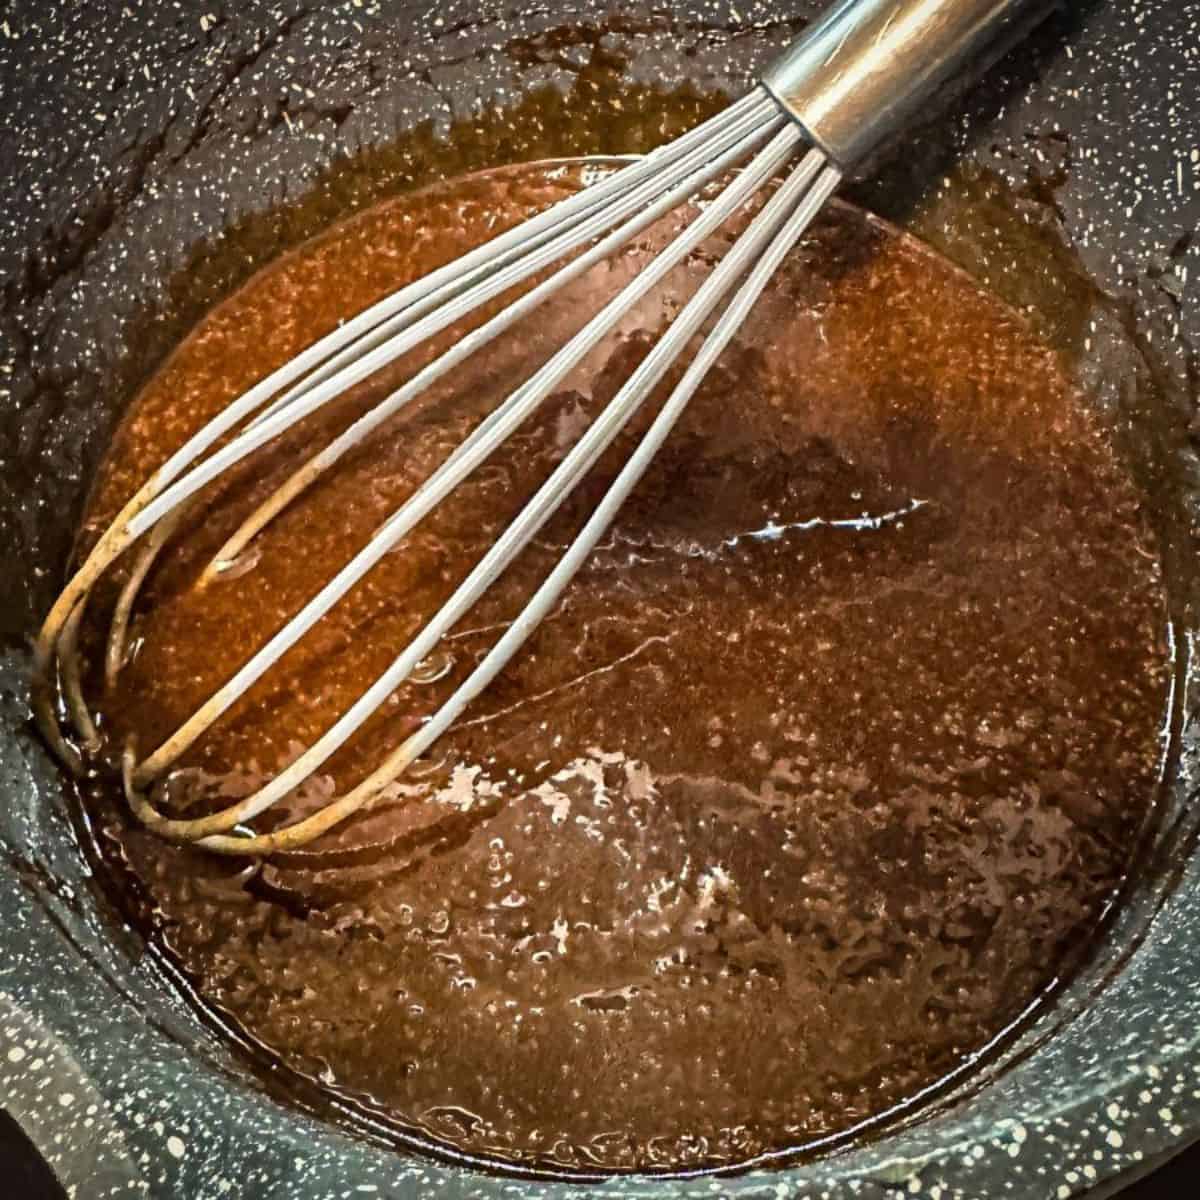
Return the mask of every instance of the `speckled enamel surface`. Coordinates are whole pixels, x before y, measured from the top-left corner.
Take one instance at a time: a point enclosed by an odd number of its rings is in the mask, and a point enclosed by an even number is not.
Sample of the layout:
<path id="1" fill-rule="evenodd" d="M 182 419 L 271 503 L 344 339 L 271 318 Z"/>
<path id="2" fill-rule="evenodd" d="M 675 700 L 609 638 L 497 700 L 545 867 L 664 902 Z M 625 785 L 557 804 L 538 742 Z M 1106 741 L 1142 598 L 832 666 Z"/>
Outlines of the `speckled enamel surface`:
<path id="1" fill-rule="evenodd" d="M 1105 951 L 991 1068 L 985 1088 L 944 1098 L 926 1119 L 876 1142 L 786 1170 L 690 1180 L 614 1179 L 593 1185 L 492 1176 L 465 1166 L 406 1156 L 292 1112 L 264 1094 L 228 1045 L 175 1000 L 156 963 L 105 920 L 72 832 L 62 788 L 45 751 L 28 730 L 27 633 L 55 587 L 65 552 L 63 512 L 76 510 L 113 412 L 100 381 L 120 377 L 124 338 L 146 312 L 187 314 L 166 283 L 191 247 L 245 215 L 309 193 L 338 156 L 390 143 L 432 120 L 414 176 L 439 170 L 438 139 L 457 121 L 486 129 L 466 166 L 486 166 L 514 144 L 552 154 L 578 149 L 562 123 L 504 138 L 504 112 L 541 83 L 587 114 L 593 61 L 611 55 L 628 81 L 691 85 L 702 96 L 741 90 L 818 4 L 689 4 L 623 13 L 602 3 L 539 7 L 497 3 L 207 3 L 74 5 L 17 0 L 0 13 L 0 154 L 9 182 L 0 222 L 0 558 L 0 632 L 5 636 L 0 682 L 0 1095 L 79 1200 L 95 1197 L 579 1196 L 928 1197 L 932 1200 L 1066 1200 L 1140 1169 L 1200 1133 L 1200 862 L 1189 856 L 1197 824 L 1190 714 L 1191 594 L 1180 588 L 1173 625 L 1181 662 L 1175 731 L 1181 748 L 1156 857 L 1109 927 Z M 1115 413 L 1136 402 L 1142 381 L 1178 410 L 1153 464 L 1189 484 L 1173 555 L 1192 553 L 1189 497 L 1199 476 L 1186 438 L 1195 386 L 1187 349 L 1200 332 L 1195 296 L 1200 192 L 1200 6 L 1165 2 L 1071 6 L 939 123 L 915 134 L 911 149 L 856 196 L 919 231 L 1032 315 Z M 1045 237 L 1046 277 L 1031 283 L 980 230 L 1003 210 Z M 633 150 L 655 138 L 633 115 L 603 111 L 588 149 Z M 1063 318 L 1076 268 L 1107 295 L 1081 323 Z M 162 351 L 151 330 L 143 356 L 128 355 L 130 379 Z M 1013 195 L 1031 177 L 1048 185 L 1043 205 Z M 1136 333 L 1109 353 L 1109 326 L 1119 318 Z M 984 188 L 963 163 L 994 171 Z"/>

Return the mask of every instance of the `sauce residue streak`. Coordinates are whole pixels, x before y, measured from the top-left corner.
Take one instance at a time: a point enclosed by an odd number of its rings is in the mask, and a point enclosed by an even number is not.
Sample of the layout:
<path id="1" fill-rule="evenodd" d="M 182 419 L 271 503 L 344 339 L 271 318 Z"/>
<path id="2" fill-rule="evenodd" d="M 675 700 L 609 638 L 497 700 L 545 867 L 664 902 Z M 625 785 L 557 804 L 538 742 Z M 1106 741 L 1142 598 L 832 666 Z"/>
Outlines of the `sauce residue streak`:
<path id="1" fill-rule="evenodd" d="M 432 755 L 372 809 L 308 848 L 249 866 L 164 842 L 134 825 L 112 788 L 99 801 L 104 850 L 201 997 L 305 1077 L 385 1111 L 399 1125 L 480 1155 L 573 1169 L 683 1168 L 729 1164 L 849 1129 L 940 1080 L 1006 1025 L 1060 972 L 1121 879 L 1153 797 L 1167 677 L 1161 573 L 1136 493 L 1108 440 L 1054 357 L 1009 310 L 927 249 L 845 206 L 833 206 L 783 268 L 558 610 Z M 472 426 L 647 261 L 691 210 L 661 224 L 453 374 L 420 406 L 390 423 L 266 529 L 237 568 L 202 590 L 194 582 L 207 557 L 301 459 L 430 356 L 414 353 L 233 472 L 188 519 L 149 579 L 130 634 L 134 653 L 100 714 L 113 749 L 132 733 L 148 754 L 339 568 Z M 400 651 L 634 367 L 731 238 L 723 232 L 638 308 L 508 445 L 383 563 L 195 746 L 171 778 L 164 804 L 191 815 L 262 783 L 316 737 Z M 220 406 L 346 316 L 574 186 L 572 172 L 517 167 L 380 205 L 279 261 L 208 316 L 144 390 L 116 439 L 86 520 L 85 542 L 154 466 Z M 631 431 L 443 647 L 353 742 L 259 827 L 313 810 L 360 778 L 466 675 L 565 546 L 633 445 Z"/>

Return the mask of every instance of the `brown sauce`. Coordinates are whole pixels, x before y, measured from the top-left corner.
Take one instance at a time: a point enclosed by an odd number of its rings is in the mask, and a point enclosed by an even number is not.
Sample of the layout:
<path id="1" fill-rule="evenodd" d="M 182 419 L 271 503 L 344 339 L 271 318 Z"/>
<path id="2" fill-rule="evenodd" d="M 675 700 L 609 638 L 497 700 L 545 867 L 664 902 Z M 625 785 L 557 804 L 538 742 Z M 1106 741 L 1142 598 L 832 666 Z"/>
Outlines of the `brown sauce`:
<path id="1" fill-rule="evenodd" d="M 383 802 L 312 846 L 253 867 L 168 844 L 133 825 L 115 795 L 101 802 L 102 841 L 202 998 L 305 1076 L 387 1111 L 398 1124 L 476 1154 L 574 1169 L 682 1168 L 734 1163 L 848 1130 L 934 1085 L 1002 1030 L 1062 971 L 1120 881 L 1153 798 L 1167 679 L 1162 583 L 1152 540 L 1124 466 L 1055 358 L 1008 309 L 921 245 L 838 205 L 789 260 L 562 604 L 464 720 Z M 660 225 L 613 265 L 593 272 L 347 459 L 262 534 L 239 569 L 202 591 L 193 582 L 206 559 L 312 446 L 412 372 L 415 355 L 232 474 L 183 529 L 149 579 L 133 628 L 134 655 L 100 710 L 111 745 L 156 746 L 337 569 L 454 445 L 665 241 Z M 170 803 L 192 814 L 279 771 L 374 679 L 487 547 L 705 274 L 720 238 L 629 319 L 501 453 L 374 572 L 196 745 L 172 780 Z M 571 186 L 571 178 L 522 167 L 382 204 L 265 270 L 205 319 L 142 393 L 115 441 L 85 525 L 86 541 L 155 464 L 233 396 L 343 318 Z M 447 643 L 428 682 L 403 686 L 369 727 L 276 814 L 291 820 L 356 782 L 463 678 L 554 561 L 631 448 L 629 435 Z M 93 639 L 112 598 L 97 598 Z"/>

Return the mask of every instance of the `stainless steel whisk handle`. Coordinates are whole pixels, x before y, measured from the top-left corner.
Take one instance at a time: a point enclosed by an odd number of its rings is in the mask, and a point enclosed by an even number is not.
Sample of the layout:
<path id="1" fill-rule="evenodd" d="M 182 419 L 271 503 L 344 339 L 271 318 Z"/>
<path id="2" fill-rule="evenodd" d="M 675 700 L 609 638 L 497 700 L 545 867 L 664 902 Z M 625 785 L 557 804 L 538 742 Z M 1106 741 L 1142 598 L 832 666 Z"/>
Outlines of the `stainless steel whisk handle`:
<path id="1" fill-rule="evenodd" d="M 1057 7 L 1055 0 L 841 0 L 816 21 L 764 74 L 761 83 L 842 171 L 851 171 L 891 136 L 901 131 L 929 100 L 956 76 L 987 65 L 989 51 L 1003 50 Z"/>

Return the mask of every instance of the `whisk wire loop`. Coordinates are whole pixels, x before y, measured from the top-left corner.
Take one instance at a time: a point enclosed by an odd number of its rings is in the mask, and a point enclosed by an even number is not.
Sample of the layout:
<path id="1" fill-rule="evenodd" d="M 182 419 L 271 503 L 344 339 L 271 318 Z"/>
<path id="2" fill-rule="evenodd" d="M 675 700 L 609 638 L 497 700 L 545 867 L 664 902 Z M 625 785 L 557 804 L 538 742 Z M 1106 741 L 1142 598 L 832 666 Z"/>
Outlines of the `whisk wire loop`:
<path id="1" fill-rule="evenodd" d="M 201 575 L 198 587 L 212 583 L 264 528 L 332 465 L 452 369 L 645 229 L 698 194 L 725 171 L 752 156 L 717 195 L 705 199 L 667 246 L 471 432 L 333 577 L 202 705 L 139 763 L 132 745 L 123 754 L 122 771 L 130 806 L 141 821 L 168 838 L 194 842 L 220 853 L 264 854 L 305 844 L 374 800 L 438 739 L 500 672 L 558 601 L 772 274 L 841 179 L 820 150 L 809 149 L 767 200 L 614 396 L 467 576 L 382 674 L 297 758 L 254 793 L 201 818 L 171 818 L 156 807 L 148 790 L 387 554 L 493 454 L 642 298 L 744 206 L 795 154 L 804 136 L 762 93 L 752 93 L 713 121 L 633 166 L 621 169 L 354 317 L 231 403 L 159 469 L 104 534 L 46 625 L 41 646 L 48 663 L 58 649 L 62 694 L 74 725 L 88 739 L 98 737 L 80 686 L 75 646 L 87 596 L 102 571 L 132 543 L 150 534 L 126 580 L 113 616 L 106 656 L 106 677 L 114 681 L 124 661 L 127 630 L 139 589 L 185 513 L 203 502 L 202 489 L 242 459 L 379 369 L 532 277 L 551 272 L 466 334 L 301 464 L 234 532 Z M 508 568 L 647 401 L 683 352 L 709 322 L 714 322 L 693 359 L 602 501 L 525 607 L 449 699 L 360 782 L 313 814 L 264 834 L 245 827 L 289 795 L 347 743 Z M 38 714 L 57 719 L 47 702 Z"/>

